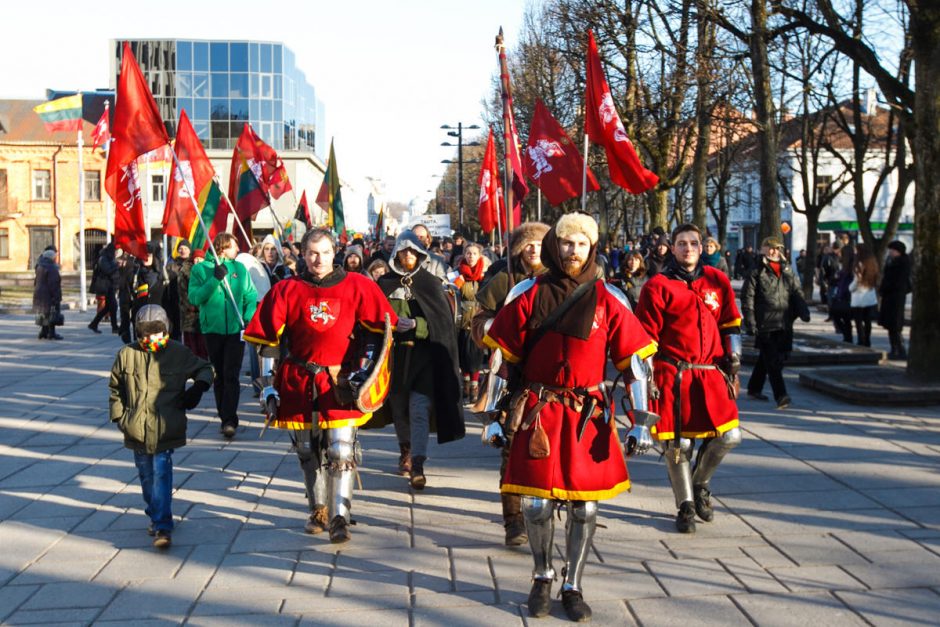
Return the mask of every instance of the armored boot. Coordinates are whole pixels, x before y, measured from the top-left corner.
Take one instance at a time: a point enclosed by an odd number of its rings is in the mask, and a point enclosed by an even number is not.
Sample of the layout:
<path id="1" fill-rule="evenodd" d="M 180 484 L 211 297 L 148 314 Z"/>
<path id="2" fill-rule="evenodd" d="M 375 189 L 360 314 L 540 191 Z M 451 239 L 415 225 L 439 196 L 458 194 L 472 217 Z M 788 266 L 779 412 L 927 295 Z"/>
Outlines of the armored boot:
<path id="1" fill-rule="evenodd" d="M 356 427 L 343 427 L 327 431 L 328 444 L 327 451 L 329 482 L 330 521 L 329 528 L 331 543 L 342 543 L 350 540 L 349 526 L 351 519 L 350 515 L 354 478 L 357 466 L 356 443 Z"/>
<path id="2" fill-rule="evenodd" d="M 551 563 L 553 547 L 554 522 L 553 518 L 554 502 L 549 499 L 527 496 L 523 496 L 520 501 L 534 562 L 533 583 L 528 599 L 528 609 L 530 616 L 538 618 L 549 614 L 551 607 L 551 587 L 555 574 Z"/>
<path id="3" fill-rule="evenodd" d="M 741 430 L 736 427 L 727 431 L 719 437 L 707 439 L 701 446 L 696 456 L 695 468 L 691 478 L 693 489 L 695 511 L 702 520 L 708 522 L 713 521 L 714 513 L 711 503 L 711 493 L 709 487 L 709 482 L 721 462 L 728 453 L 741 442 Z"/>
<path id="4" fill-rule="evenodd" d="M 590 620 L 592 613 L 591 609 L 584 601 L 581 589 L 581 578 L 591 545 L 596 525 L 597 501 L 569 501 L 568 506 L 569 510 L 566 528 L 566 565 L 563 572 L 562 601 L 566 614 L 572 621 L 579 622 Z"/>
<path id="5" fill-rule="evenodd" d="M 521 508 L 521 497 L 517 494 L 502 493 L 501 496 L 505 533 L 505 546 L 519 546 L 527 542 L 527 536 L 525 522 Z"/>
<path id="6" fill-rule="evenodd" d="M 668 475 L 674 494 L 677 509 L 676 526 L 680 533 L 695 533 L 694 508 L 694 499 L 692 487 L 691 462 L 692 440 L 682 438 L 677 449 L 675 440 L 669 440 L 664 443 L 664 456 Z"/>
<path id="7" fill-rule="evenodd" d="M 294 442 L 303 476 L 306 497 L 310 514 L 304 526 L 305 533 L 316 534 L 321 533 L 327 529 L 329 520 L 327 503 L 327 489 L 325 473 L 321 470 L 322 458 L 322 452 L 318 430 L 315 435 L 310 429 L 297 432 L 294 438 Z"/>

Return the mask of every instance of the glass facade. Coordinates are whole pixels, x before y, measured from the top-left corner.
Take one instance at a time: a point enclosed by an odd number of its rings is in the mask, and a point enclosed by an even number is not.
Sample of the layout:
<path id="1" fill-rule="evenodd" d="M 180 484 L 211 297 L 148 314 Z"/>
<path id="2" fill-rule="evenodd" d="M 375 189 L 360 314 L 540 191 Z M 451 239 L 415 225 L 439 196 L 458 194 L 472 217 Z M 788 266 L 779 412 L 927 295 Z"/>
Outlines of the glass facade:
<path id="1" fill-rule="evenodd" d="M 185 110 L 204 146 L 214 149 L 232 149 L 240 135 L 245 122 L 249 122 L 261 138 L 276 149 L 313 152 L 324 157 L 324 108 L 302 71 L 297 68 L 293 51 L 277 42 L 173 40 L 131 40 L 132 49 L 153 93 L 165 122 L 173 136 L 180 110 Z M 115 81 L 120 66 L 122 41 L 114 41 Z"/>

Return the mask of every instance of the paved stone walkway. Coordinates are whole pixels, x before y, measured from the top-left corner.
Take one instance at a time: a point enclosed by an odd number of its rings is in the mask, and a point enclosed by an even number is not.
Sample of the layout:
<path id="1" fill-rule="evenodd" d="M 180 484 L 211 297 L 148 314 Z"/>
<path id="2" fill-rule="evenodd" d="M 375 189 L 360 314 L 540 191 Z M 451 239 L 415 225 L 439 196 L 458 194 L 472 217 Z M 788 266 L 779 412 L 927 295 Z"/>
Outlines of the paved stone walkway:
<path id="1" fill-rule="evenodd" d="M 553 625 L 565 621 L 559 602 L 548 619 L 530 620 L 524 607 L 532 568 L 527 549 L 502 547 L 496 450 L 480 447 L 478 423 L 471 419 L 466 440 L 430 450 L 428 489 L 416 494 L 395 473 L 397 449 L 392 431 L 364 433 L 363 489 L 355 495 L 353 541 L 337 549 L 324 538 L 302 533 L 305 501 L 297 463 L 284 434 L 271 430 L 259 441 L 261 418 L 247 389 L 243 393 L 242 426 L 234 442 L 222 442 L 208 396 L 190 418 L 190 444 L 176 452 L 174 512 L 179 522 L 170 551 L 151 548 L 131 454 L 107 419 L 106 378 L 119 343 L 115 335 L 94 335 L 84 327 L 91 314 L 69 312 L 62 342 L 36 341 L 31 316 L 0 316 L 0 614 L 3 624 L 38 624 L 345 625 Z M 740 624 L 775 625 L 938 624 L 940 613 L 940 411 L 937 407 L 898 410 L 851 407 L 799 387 L 792 370 L 786 376 L 794 404 L 783 412 L 766 403 L 741 401 L 745 440 L 727 459 L 713 482 L 718 511 L 713 524 L 700 523 L 695 537 L 679 536 L 673 526 L 674 506 L 662 462 L 652 455 L 630 463 L 634 492 L 603 503 L 591 561 L 585 571 L 586 597 L 601 625 Z M 556 554 L 561 555 L 563 524 L 558 524 Z"/>

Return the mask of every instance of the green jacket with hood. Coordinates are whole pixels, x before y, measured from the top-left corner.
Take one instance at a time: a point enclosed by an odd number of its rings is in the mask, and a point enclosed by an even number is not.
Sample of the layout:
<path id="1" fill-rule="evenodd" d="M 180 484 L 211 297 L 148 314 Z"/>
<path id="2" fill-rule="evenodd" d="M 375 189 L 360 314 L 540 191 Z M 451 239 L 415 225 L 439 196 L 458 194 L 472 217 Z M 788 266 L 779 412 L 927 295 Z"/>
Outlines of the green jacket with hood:
<path id="1" fill-rule="evenodd" d="M 187 380 L 201 381 L 210 387 L 213 381 L 213 371 L 210 363 L 197 357 L 183 344 L 170 339 L 165 348 L 156 352 L 148 352 L 136 343 L 126 345 L 118 352 L 112 368 L 109 382 L 110 398 L 110 420 L 116 423 L 123 434 L 126 447 L 152 454 L 186 445 L 187 415 L 181 405 Z"/>
<path id="2" fill-rule="evenodd" d="M 205 334 L 211 333 L 227 335 L 238 334 L 243 330 L 239 323 L 238 317 L 221 281 L 215 278 L 214 273 L 217 262 L 211 251 L 207 251 L 205 261 L 194 265 L 191 272 L 188 290 L 190 303 L 199 309 L 200 333 Z M 243 322 L 246 326 L 253 316 L 257 306 L 257 291 L 244 265 L 237 261 L 224 258 L 223 263 L 228 271 L 226 278 L 231 288 L 235 301 L 239 306 Z"/>

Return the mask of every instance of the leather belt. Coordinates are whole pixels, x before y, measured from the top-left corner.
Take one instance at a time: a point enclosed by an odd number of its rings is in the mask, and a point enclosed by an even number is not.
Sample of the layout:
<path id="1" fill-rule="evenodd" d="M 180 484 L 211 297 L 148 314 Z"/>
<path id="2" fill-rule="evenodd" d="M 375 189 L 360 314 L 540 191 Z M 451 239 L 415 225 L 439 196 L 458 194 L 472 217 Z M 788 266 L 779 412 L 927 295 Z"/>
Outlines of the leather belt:
<path id="1" fill-rule="evenodd" d="M 590 393 L 601 389 L 600 384 L 588 387 L 570 388 L 549 386 L 539 383 L 529 383 L 526 387 L 527 391 L 536 395 L 538 401 L 527 413 L 521 425 L 522 430 L 528 429 L 535 421 L 542 409 L 548 404 L 559 403 L 568 408 L 580 413 L 584 411 L 585 403 L 594 403 L 590 415 L 582 418 L 596 418 L 604 413 L 605 402 L 589 396 Z"/>

